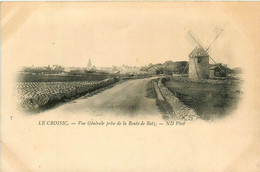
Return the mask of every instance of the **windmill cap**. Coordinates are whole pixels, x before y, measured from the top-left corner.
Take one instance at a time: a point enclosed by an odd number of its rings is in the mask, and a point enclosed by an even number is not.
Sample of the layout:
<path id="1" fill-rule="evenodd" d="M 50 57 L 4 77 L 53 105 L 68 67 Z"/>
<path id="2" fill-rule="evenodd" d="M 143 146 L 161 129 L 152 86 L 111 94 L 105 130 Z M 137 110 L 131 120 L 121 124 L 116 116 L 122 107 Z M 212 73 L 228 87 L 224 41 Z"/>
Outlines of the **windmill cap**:
<path id="1" fill-rule="evenodd" d="M 190 58 L 194 57 L 203 56 L 210 56 L 208 54 L 204 49 L 204 48 L 198 45 L 198 47 L 197 45 L 189 55 Z"/>

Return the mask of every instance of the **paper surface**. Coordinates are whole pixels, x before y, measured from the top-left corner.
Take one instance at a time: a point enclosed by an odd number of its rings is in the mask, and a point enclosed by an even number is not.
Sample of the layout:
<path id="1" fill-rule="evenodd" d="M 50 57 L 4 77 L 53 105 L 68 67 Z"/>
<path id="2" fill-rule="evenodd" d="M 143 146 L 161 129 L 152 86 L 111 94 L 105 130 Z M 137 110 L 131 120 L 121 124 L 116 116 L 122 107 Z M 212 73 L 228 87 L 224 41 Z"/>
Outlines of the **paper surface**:
<path id="1" fill-rule="evenodd" d="M 260 171 L 259 127 L 260 122 L 259 111 L 259 53 L 260 3 L 256 2 L 1 2 L 1 9 L 1 165 L 2 171 Z M 83 99 L 77 99 L 72 102 L 35 114 L 28 114 L 17 109 L 17 102 L 15 98 L 17 79 L 17 74 L 23 66 L 42 66 L 55 65 L 85 67 L 88 63 L 89 58 L 94 66 L 120 66 L 124 64 L 131 66 L 143 66 L 158 63 L 163 63 L 168 60 L 177 61 L 188 61 L 188 56 L 193 47 L 188 44 L 185 36 L 190 29 L 197 34 L 202 44 L 209 45 L 215 36 L 217 27 L 223 28 L 223 33 L 213 46 L 211 52 L 215 60 L 231 67 L 241 67 L 243 71 L 242 97 L 239 101 L 238 106 L 233 113 L 211 121 L 199 119 L 186 125 L 169 126 L 158 124 L 167 122 L 157 112 L 154 100 L 137 98 L 139 109 L 136 113 L 127 114 L 118 107 L 110 107 L 110 103 L 128 96 L 131 101 L 131 92 L 116 95 L 116 91 L 108 94 L 104 91 Z M 132 82 L 132 92 L 138 92 L 134 86 L 138 86 L 141 95 L 143 87 L 141 82 L 127 81 L 113 88 L 124 89 L 125 83 Z M 43 121 L 67 121 L 76 125 L 47 125 L 41 125 Z M 144 121 L 146 125 L 116 125 L 118 121 L 127 123 Z M 107 104 L 110 108 L 104 107 L 92 101 L 93 97 Z M 90 124 L 103 121 L 105 125 L 81 125 L 81 121 Z M 113 126 L 106 126 L 107 122 L 116 122 Z M 113 99 L 105 100 L 112 95 Z M 113 109 L 118 110 L 115 115 Z M 152 125 L 154 121 L 158 126 Z"/>

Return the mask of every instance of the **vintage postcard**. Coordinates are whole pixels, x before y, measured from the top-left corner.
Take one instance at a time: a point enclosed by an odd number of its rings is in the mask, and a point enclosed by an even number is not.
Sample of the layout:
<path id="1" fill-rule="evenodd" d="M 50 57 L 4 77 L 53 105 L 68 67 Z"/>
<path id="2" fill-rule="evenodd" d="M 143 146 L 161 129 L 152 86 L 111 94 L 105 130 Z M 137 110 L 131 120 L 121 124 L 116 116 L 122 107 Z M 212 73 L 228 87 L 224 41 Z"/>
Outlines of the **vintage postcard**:
<path id="1" fill-rule="evenodd" d="M 259 81 L 260 9 L 260 2 L 1 2 L 1 9 L 1 171 L 9 172 L 38 171 L 46 172 L 69 171 L 127 171 L 131 172 L 186 171 L 218 172 L 223 171 L 246 171 L 255 172 L 260 171 L 260 126 Z"/>

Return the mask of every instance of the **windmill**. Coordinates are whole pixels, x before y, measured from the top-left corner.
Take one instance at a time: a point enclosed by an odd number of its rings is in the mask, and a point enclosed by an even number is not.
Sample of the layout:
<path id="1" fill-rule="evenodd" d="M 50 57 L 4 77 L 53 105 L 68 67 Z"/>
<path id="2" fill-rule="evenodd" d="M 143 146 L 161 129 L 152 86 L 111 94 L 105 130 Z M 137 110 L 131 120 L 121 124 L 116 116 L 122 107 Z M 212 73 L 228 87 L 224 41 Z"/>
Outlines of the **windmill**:
<path id="1" fill-rule="evenodd" d="M 223 29 L 222 28 L 213 40 L 205 50 L 196 36 L 192 31 L 189 31 L 188 34 L 189 38 L 191 38 L 191 42 L 194 46 L 195 43 L 196 47 L 193 50 L 189 55 L 189 62 L 185 67 L 183 72 L 185 71 L 188 65 L 189 65 L 189 78 L 196 79 L 205 79 L 209 78 L 209 59 L 210 59 L 219 67 L 222 72 L 224 72 L 224 71 L 209 54 L 208 52 L 211 47 L 223 31 Z"/>

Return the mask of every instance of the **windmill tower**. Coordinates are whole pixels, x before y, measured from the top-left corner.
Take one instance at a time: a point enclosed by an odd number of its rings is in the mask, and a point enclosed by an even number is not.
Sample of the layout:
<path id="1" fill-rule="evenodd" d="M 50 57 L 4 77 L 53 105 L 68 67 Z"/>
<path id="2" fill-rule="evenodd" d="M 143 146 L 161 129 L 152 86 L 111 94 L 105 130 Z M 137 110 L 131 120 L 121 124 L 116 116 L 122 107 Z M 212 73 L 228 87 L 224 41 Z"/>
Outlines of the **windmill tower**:
<path id="1" fill-rule="evenodd" d="M 212 45 L 223 31 L 223 29 L 221 29 L 221 30 L 217 35 L 209 46 L 205 49 L 202 46 L 198 40 L 193 32 L 189 31 L 188 34 L 192 39 L 192 43 L 197 45 L 189 55 L 189 62 L 187 65 L 189 65 L 189 78 L 194 79 L 208 79 L 209 77 L 209 59 L 210 59 L 222 70 L 220 67 L 209 54 L 208 51 Z M 185 72 L 185 70 L 187 66 L 184 69 Z"/>
<path id="2" fill-rule="evenodd" d="M 190 60 L 189 61 L 189 78 L 198 79 L 207 79 L 209 76 L 209 57 L 208 53 L 204 50 L 204 48 L 199 45 L 197 45 L 189 55 Z"/>

